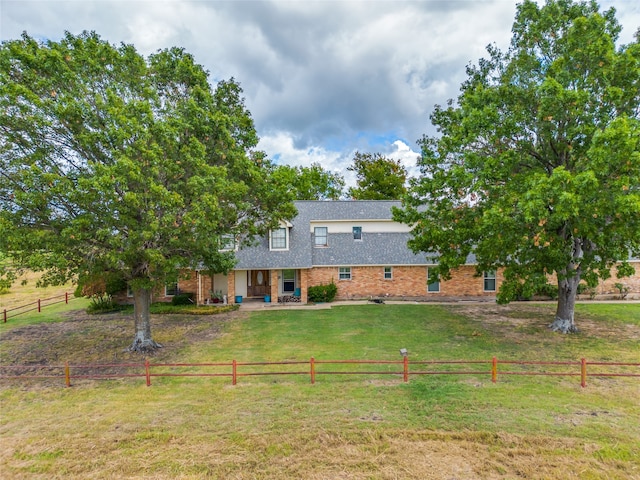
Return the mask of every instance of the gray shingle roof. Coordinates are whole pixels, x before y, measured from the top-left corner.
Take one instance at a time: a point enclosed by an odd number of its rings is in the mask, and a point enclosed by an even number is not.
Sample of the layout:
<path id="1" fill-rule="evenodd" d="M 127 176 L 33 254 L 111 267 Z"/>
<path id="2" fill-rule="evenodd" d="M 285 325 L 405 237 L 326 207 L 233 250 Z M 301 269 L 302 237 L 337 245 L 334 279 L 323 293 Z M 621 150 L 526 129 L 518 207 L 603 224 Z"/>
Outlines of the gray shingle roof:
<path id="1" fill-rule="evenodd" d="M 401 207 L 400 201 L 299 201 L 295 203 L 299 214 L 291 221 L 289 251 L 270 251 L 267 237 L 261 240 L 258 246 L 241 249 L 236 255 L 238 262 L 235 269 L 311 268 L 313 266 L 385 265 L 424 265 L 430 263 L 424 254 L 414 255 L 407 246 L 409 233 L 364 233 L 362 241 L 354 241 L 352 234 L 328 233 L 328 247 L 314 248 L 310 222 L 353 220 L 355 225 L 362 220 L 392 220 L 391 207 Z"/>

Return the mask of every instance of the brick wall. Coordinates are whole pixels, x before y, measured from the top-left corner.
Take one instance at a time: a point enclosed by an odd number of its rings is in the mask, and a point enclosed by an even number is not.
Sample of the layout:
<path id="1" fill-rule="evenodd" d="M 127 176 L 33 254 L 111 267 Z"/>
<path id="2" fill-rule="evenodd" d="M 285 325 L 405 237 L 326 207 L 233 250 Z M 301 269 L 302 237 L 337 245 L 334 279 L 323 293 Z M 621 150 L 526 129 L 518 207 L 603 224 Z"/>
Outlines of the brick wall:
<path id="1" fill-rule="evenodd" d="M 331 283 L 332 280 L 338 287 L 337 299 L 349 299 L 375 297 L 417 297 L 426 298 L 461 297 L 494 297 L 496 292 L 485 292 L 483 276 L 478 277 L 474 266 L 464 266 L 452 271 L 450 280 L 440 282 L 440 290 L 436 292 L 427 292 L 427 266 L 392 266 L 392 279 L 384 279 L 384 266 L 362 266 L 360 267 L 351 267 L 351 280 L 339 280 L 339 267 L 319 267 L 300 270 L 299 284 L 301 288 L 302 302 L 306 303 L 308 286 Z M 597 295 L 616 295 L 620 293 L 614 284 L 619 282 L 631 288 L 628 298 L 640 298 L 640 262 L 631 262 L 637 273 L 632 277 L 617 279 L 612 268 L 612 278 L 600 282 L 596 289 Z M 194 271 L 189 276 L 180 280 L 179 287 L 182 292 L 192 292 L 195 299 L 198 291 L 198 278 Z M 227 290 L 229 302 L 233 304 L 235 293 L 235 272 L 230 272 L 227 278 Z M 211 277 L 204 274 L 201 278 L 202 295 L 206 299 L 211 288 Z M 154 292 L 153 301 L 171 301 L 171 297 L 164 297 L 164 289 L 159 289 Z M 496 276 L 496 291 L 498 290 L 503 279 L 500 270 Z M 274 292 L 278 284 L 272 277 L 272 301 L 278 299 Z M 127 298 L 126 293 L 117 297 L 120 302 L 131 302 L 133 298 Z M 549 276 L 549 282 L 556 285 L 555 276 Z M 274 270 L 272 275 L 278 272 Z"/>
<path id="2" fill-rule="evenodd" d="M 476 277 L 474 266 L 465 266 L 453 271 L 451 280 L 444 282 L 440 282 L 440 292 L 427 292 L 427 267 L 405 266 L 396 266 L 391 268 L 392 279 L 384 279 L 384 266 L 365 267 L 351 267 L 351 280 L 339 280 L 339 267 L 321 267 L 310 269 L 308 275 L 308 285 L 328 284 L 333 281 L 338 287 L 337 299 L 365 298 L 370 296 L 411 297 L 422 297 L 481 296 L 495 296 L 495 292 L 485 292 L 483 277 Z M 502 278 L 499 271 L 496 277 L 496 288 L 499 288 Z"/>

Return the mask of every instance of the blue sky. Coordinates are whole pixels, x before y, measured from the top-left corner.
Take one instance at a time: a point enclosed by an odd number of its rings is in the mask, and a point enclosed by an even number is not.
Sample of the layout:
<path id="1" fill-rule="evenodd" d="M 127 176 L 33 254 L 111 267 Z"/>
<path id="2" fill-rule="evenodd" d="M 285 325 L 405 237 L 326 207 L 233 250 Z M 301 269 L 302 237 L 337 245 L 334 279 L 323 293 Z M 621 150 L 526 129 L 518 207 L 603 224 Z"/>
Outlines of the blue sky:
<path id="1" fill-rule="evenodd" d="M 261 141 L 259 147 L 279 163 L 306 165 L 317 162 L 351 180 L 347 171 L 356 151 L 383 154 L 402 161 L 412 173 L 419 150 L 415 142 L 425 134 L 435 134 L 428 117 L 434 106 L 456 97 L 467 66 L 485 55 L 485 46 L 491 43 L 504 50 L 508 45 L 517 2 L 512 0 L 339 1 L 335 0 L 304 1 L 132 0 L 0 0 L 0 40 L 17 39 L 24 30 L 32 37 L 59 40 L 67 30 L 74 34 L 91 29 L 112 43 L 132 43 L 142 55 L 173 46 L 185 47 L 210 72 L 211 82 L 234 77 L 244 88 L 245 104 L 252 113 Z M 627 44 L 640 24 L 640 2 L 634 0 L 600 1 L 603 9 L 614 6 L 623 29 L 620 41 Z"/>

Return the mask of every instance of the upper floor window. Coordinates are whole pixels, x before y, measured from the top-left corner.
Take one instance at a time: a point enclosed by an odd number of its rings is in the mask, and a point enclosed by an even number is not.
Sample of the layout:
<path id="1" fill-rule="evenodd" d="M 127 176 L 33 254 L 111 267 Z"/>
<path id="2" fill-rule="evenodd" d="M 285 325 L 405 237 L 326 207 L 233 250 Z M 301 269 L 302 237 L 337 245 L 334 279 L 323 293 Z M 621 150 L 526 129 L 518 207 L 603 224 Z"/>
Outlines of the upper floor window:
<path id="1" fill-rule="evenodd" d="M 384 267 L 384 278 L 385 280 L 389 280 L 393 279 L 392 271 L 392 267 Z"/>
<path id="2" fill-rule="evenodd" d="M 271 231 L 270 240 L 270 249 L 275 250 L 284 250 L 288 248 L 288 244 L 287 239 L 288 235 L 287 228 L 281 227 Z"/>
<path id="3" fill-rule="evenodd" d="M 314 227 L 314 246 L 328 246 L 328 227 Z"/>
<path id="4" fill-rule="evenodd" d="M 488 292 L 491 291 L 496 291 L 496 272 L 494 271 L 486 271 L 483 273 L 484 285 L 484 291 Z"/>
<path id="5" fill-rule="evenodd" d="M 236 249 L 236 240 L 234 235 L 230 234 L 224 234 L 221 238 L 221 246 L 220 250 L 223 251 L 235 251 Z"/>
<path id="6" fill-rule="evenodd" d="M 353 233 L 353 236 L 354 240 L 362 240 L 362 227 L 358 226 L 354 226 L 352 229 Z"/>

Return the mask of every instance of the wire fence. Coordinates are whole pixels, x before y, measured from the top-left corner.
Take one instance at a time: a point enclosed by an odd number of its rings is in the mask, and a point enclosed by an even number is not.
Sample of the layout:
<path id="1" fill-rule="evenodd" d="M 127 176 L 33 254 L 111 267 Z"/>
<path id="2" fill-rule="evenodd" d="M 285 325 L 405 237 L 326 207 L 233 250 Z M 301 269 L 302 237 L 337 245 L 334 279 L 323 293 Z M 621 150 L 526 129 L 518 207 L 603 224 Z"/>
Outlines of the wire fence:
<path id="1" fill-rule="evenodd" d="M 3 309 L 3 322 L 6 323 L 11 318 L 33 311 L 41 312 L 43 308 L 64 302 L 67 304 L 76 297 L 66 292 L 64 294 L 44 299 L 38 299 L 33 302 L 8 309 Z"/>
<path id="2" fill-rule="evenodd" d="M 138 378 L 145 379 L 147 387 L 152 385 L 151 378 L 168 377 L 224 377 L 231 380 L 232 385 L 236 385 L 241 377 L 262 376 L 307 376 L 312 384 L 316 383 L 317 377 L 343 375 L 376 376 L 392 376 L 400 378 L 406 383 L 412 377 L 430 375 L 461 375 L 487 377 L 495 384 L 502 376 L 547 376 L 580 377 L 581 388 L 587 387 L 587 377 L 631 377 L 640 378 L 640 363 L 604 362 L 589 362 L 583 358 L 578 361 L 560 361 L 556 362 L 500 360 L 495 357 L 489 360 L 410 361 L 406 355 L 401 361 L 375 360 L 316 360 L 313 356 L 307 361 L 245 362 L 187 363 L 151 363 L 148 359 L 143 363 L 84 364 L 43 365 L 39 364 L 23 365 L 0 365 L 0 379 L 58 379 L 67 387 L 72 386 L 72 380 L 87 379 L 111 379 Z"/>

